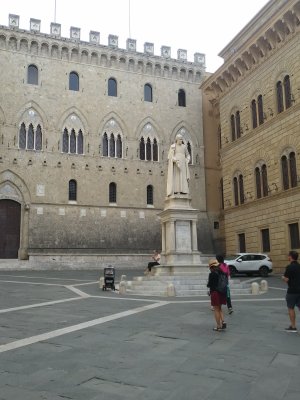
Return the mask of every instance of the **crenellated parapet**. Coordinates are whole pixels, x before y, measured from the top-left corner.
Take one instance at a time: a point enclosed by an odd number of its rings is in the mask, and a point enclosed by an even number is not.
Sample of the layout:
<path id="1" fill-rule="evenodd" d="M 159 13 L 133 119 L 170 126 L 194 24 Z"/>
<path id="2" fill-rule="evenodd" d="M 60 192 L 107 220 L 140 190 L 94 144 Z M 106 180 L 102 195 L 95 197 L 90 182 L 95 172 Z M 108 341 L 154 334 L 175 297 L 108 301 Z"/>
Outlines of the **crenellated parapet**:
<path id="1" fill-rule="evenodd" d="M 4 26 L 0 26 L 0 49 L 27 52 L 42 56 L 97 65 L 102 67 L 126 69 L 130 71 L 175 79 L 186 80 L 192 82 L 202 82 L 205 72 L 205 54 L 201 53 L 195 53 L 193 62 L 187 61 L 187 50 L 183 49 L 177 49 L 177 59 L 171 58 L 171 47 L 167 46 L 161 46 L 160 52 L 160 56 L 154 54 L 154 44 L 149 42 L 144 43 L 144 52 L 137 52 L 137 40 L 130 38 L 126 39 L 126 49 L 119 48 L 119 36 L 109 34 L 107 45 L 100 44 L 100 32 L 94 31 L 90 31 L 89 36 L 89 41 L 85 41 L 81 40 L 81 28 L 70 26 L 70 38 L 61 37 L 61 24 L 52 22 L 50 25 L 50 34 L 40 32 L 41 20 L 31 18 L 30 23 L 29 30 L 19 29 L 20 17 L 17 15 L 9 14 L 9 22 L 8 27 Z"/>
<path id="2" fill-rule="evenodd" d="M 249 74 L 283 46 L 286 42 L 290 40 L 299 32 L 300 26 L 300 0 L 275 0 L 266 4 L 259 17 L 255 17 L 249 23 L 226 47 L 219 55 L 224 58 L 224 63 L 203 85 L 204 90 L 210 99 L 217 99 L 221 97 L 237 85 L 239 81 Z"/>

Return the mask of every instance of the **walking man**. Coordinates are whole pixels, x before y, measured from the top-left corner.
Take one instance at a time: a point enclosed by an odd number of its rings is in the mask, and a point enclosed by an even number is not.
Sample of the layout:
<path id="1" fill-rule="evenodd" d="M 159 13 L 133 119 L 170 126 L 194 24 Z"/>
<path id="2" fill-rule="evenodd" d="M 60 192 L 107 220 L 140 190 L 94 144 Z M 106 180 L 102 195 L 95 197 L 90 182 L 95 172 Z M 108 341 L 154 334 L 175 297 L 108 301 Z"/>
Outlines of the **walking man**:
<path id="1" fill-rule="evenodd" d="M 296 318 L 295 307 L 296 305 L 300 311 L 300 265 L 297 260 L 298 260 L 298 253 L 295 251 L 290 251 L 288 255 L 288 259 L 290 263 L 286 268 L 285 272 L 282 278 L 287 284 L 288 286 L 286 297 L 286 299 L 290 321 L 290 326 L 285 330 L 288 332 L 293 332 L 297 333 L 296 322 Z"/>

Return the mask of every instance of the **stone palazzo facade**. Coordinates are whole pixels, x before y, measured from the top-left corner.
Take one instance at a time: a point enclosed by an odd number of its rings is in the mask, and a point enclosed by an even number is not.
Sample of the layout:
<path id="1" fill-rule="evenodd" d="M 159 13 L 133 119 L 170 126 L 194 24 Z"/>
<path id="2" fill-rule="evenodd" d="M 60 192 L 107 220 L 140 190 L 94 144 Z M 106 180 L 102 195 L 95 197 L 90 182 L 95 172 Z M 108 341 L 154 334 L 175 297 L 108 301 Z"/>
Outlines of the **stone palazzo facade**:
<path id="1" fill-rule="evenodd" d="M 176 59 L 172 59 L 169 46 L 162 46 L 160 56 L 154 55 L 154 44 L 145 42 L 144 52 L 136 52 L 136 40 L 128 39 L 126 49 L 118 48 L 118 37 L 109 34 L 108 46 L 100 45 L 98 32 L 90 32 L 90 42 L 80 41 L 80 28 L 70 27 L 70 38 L 60 37 L 61 24 L 51 23 L 50 34 L 40 33 L 40 20 L 30 19 L 30 30 L 19 29 L 19 15 L 9 15 L 9 24 L 0 28 L 0 258 L 69 257 L 109 256 L 129 258 L 161 248 L 161 226 L 158 214 L 163 210 L 166 192 L 167 152 L 177 133 L 182 135 L 190 153 L 190 188 L 193 208 L 199 210 L 197 230 L 199 250 L 204 253 L 214 252 L 219 242 L 213 226 L 219 212 L 207 212 L 203 132 L 202 98 L 200 86 L 208 75 L 205 71 L 205 56 L 199 52 L 194 55 L 194 62 L 187 61 L 187 52 L 179 48 Z"/>
<path id="2" fill-rule="evenodd" d="M 300 38 L 300 2 L 296 0 L 271 0 L 220 53 L 224 60 L 224 64 L 200 86 L 203 90 L 205 146 L 211 157 L 206 160 L 208 188 L 207 195 L 212 197 L 212 187 L 219 188 L 218 202 L 221 206 L 220 227 L 226 240 L 226 249 L 227 255 L 238 251 L 255 252 L 259 251 L 269 254 L 273 262 L 275 271 L 280 272 L 287 263 L 287 254 L 290 249 L 300 250 L 299 230 L 300 226 Z M 207 206 L 217 209 L 218 203 Z"/>

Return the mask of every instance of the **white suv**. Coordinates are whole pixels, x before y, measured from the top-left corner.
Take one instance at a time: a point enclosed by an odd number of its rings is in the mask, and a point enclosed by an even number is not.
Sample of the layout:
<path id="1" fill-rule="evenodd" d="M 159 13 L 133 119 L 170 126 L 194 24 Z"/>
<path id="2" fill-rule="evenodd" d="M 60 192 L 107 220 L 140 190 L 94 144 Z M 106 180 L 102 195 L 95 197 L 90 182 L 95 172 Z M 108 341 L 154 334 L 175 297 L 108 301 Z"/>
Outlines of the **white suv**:
<path id="1" fill-rule="evenodd" d="M 272 261 L 267 254 L 257 253 L 237 253 L 237 254 L 226 256 L 225 263 L 229 266 L 230 270 L 231 276 L 233 276 L 238 273 L 245 273 L 249 276 L 255 273 L 259 273 L 263 277 L 267 277 L 272 271 Z"/>

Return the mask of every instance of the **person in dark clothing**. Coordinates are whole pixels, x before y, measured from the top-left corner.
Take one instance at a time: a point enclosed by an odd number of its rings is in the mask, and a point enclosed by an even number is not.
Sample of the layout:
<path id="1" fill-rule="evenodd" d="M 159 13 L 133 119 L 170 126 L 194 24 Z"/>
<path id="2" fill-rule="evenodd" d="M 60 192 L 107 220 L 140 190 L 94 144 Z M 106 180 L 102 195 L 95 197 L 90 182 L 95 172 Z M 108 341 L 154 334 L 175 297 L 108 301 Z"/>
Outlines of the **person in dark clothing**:
<path id="1" fill-rule="evenodd" d="M 219 275 L 221 272 L 218 261 L 216 260 L 210 260 L 209 265 L 210 271 L 208 279 L 207 287 L 209 288 L 209 294 L 211 298 L 211 306 L 213 307 L 215 320 L 217 325 L 213 330 L 217 331 L 221 331 L 225 329 L 227 325 L 224 321 L 224 318 L 222 310 L 222 305 L 226 305 L 226 294 L 221 293 L 216 289 L 218 289 Z"/>
<path id="2" fill-rule="evenodd" d="M 229 282 L 230 274 L 230 270 L 228 266 L 224 261 L 224 259 L 223 255 L 216 255 L 216 258 L 220 265 L 220 269 L 228 276 L 228 280 Z M 226 300 L 228 311 L 228 313 L 231 314 L 233 313 L 233 309 L 231 299 L 229 283 L 227 287 Z"/>
<path id="3" fill-rule="evenodd" d="M 160 251 L 155 250 L 154 251 L 151 257 L 153 260 L 153 261 L 148 263 L 148 272 L 150 273 L 153 266 L 161 265 L 160 264 L 160 262 L 161 256 L 159 252 Z"/>
<path id="4" fill-rule="evenodd" d="M 287 283 L 288 287 L 286 295 L 286 299 L 290 321 L 290 326 L 284 330 L 288 332 L 297 332 L 296 323 L 296 319 L 295 306 L 297 306 L 300 312 L 300 265 L 297 260 L 298 260 L 298 253 L 295 251 L 290 251 L 288 255 L 288 259 L 290 263 L 286 268 L 282 279 Z"/>

